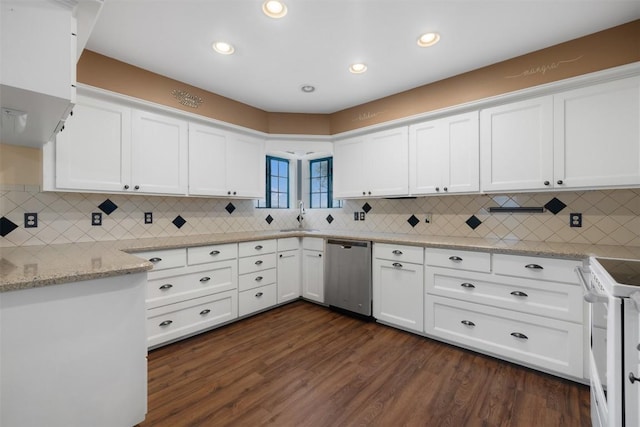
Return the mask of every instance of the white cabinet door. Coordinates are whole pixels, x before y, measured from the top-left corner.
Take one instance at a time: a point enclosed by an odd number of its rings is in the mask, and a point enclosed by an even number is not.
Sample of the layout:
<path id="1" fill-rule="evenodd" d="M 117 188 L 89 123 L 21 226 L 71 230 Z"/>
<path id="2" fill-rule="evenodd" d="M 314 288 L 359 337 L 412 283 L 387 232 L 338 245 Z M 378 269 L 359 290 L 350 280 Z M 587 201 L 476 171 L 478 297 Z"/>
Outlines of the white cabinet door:
<path id="1" fill-rule="evenodd" d="M 481 110 L 480 117 L 481 191 L 507 191 L 532 190 L 548 188 L 552 185 L 553 175 L 553 105 L 552 95 L 518 102 Z"/>
<path id="2" fill-rule="evenodd" d="M 409 193 L 414 195 L 427 194 L 474 192 L 479 190 L 479 157 L 478 112 L 473 112 L 412 125 L 409 129 Z"/>
<path id="3" fill-rule="evenodd" d="M 423 332 L 424 282 L 424 269 L 422 265 L 379 259 L 375 259 L 373 267 L 373 315 L 378 320 L 407 329 Z"/>
<path id="4" fill-rule="evenodd" d="M 303 249 L 302 270 L 302 277 L 303 289 L 302 296 L 307 299 L 315 301 L 320 303 L 324 303 L 324 256 L 322 251 Z"/>
<path id="5" fill-rule="evenodd" d="M 368 136 L 365 141 L 364 150 L 360 154 L 364 159 L 364 169 L 363 174 L 366 179 L 364 183 L 364 190 L 373 196 L 402 196 L 408 194 L 408 126 L 401 127 L 375 133 Z"/>
<path id="6" fill-rule="evenodd" d="M 333 165 L 333 185 L 334 199 L 348 198 L 361 197 L 366 196 L 364 188 L 365 182 L 362 175 L 364 162 L 363 158 L 364 146 L 364 137 L 356 137 L 338 141 L 334 144 Z"/>
<path id="7" fill-rule="evenodd" d="M 111 191 L 123 191 L 130 178 L 131 122 L 130 124 L 131 112 L 130 108 L 117 104 L 79 96 L 77 104 L 67 121 L 64 130 L 57 135 L 55 147 L 55 187 L 60 189 Z"/>
<path id="8" fill-rule="evenodd" d="M 636 185 L 640 184 L 640 76 L 569 91 L 554 96 L 554 183 L 556 187 L 577 188 L 591 188 Z"/>
<path id="9" fill-rule="evenodd" d="M 265 143 L 262 139 L 245 135 L 231 133 L 227 147 L 227 195 L 242 198 L 263 198 L 265 194 Z"/>
<path id="10" fill-rule="evenodd" d="M 300 271 L 301 267 L 299 250 L 290 250 L 290 251 L 279 252 L 277 262 L 277 281 L 278 295 L 277 302 L 280 303 L 299 298 L 301 294 L 301 278 Z"/>
<path id="11" fill-rule="evenodd" d="M 178 194 L 186 194 L 188 187 L 188 144 L 188 126 L 186 121 L 171 117 L 139 110 L 134 110 L 132 120 L 132 177 L 131 181 L 134 191 L 149 193 Z"/>
<path id="12" fill-rule="evenodd" d="M 228 187 L 226 174 L 227 166 L 227 156 L 228 132 L 216 128 L 189 123 L 189 194 L 196 195 L 220 196 L 226 195 Z"/>

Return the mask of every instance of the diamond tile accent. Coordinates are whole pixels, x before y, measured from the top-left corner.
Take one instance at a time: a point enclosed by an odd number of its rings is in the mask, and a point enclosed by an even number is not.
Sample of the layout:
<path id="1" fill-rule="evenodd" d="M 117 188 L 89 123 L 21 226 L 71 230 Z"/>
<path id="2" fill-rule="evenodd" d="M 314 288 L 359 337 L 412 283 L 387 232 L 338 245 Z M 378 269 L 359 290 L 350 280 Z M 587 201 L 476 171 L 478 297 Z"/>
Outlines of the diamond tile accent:
<path id="1" fill-rule="evenodd" d="M 179 215 L 171 222 L 179 229 L 187 222 L 184 218 Z"/>
<path id="2" fill-rule="evenodd" d="M 107 199 L 99 205 L 98 204 L 98 208 L 108 215 L 109 215 L 119 207 L 109 199 Z"/>
<path id="3" fill-rule="evenodd" d="M 326 221 L 330 224 L 334 221 L 334 217 L 330 214 L 326 217 Z"/>
<path id="4" fill-rule="evenodd" d="M 3 217 L 0 218 L 0 236 L 4 237 L 6 236 L 13 231 L 19 226 L 17 225 L 7 218 L 3 216 Z"/>
<path id="5" fill-rule="evenodd" d="M 557 214 L 564 209 L 567 205 L 558 199 L 554 197 L 554 198 L 544 205 L 544 207 L 555 215 Z"/>
<path id="6" fill-rule="evenodd" d="M 362 209 L 365 213 L 369 213 L 372 208 L 368 203 L 369 202 L 365 202 L 365 203 L 362 207 Z"/>
<path id="7" fill-rule="evenodd" d="M 414 227 L 421 221 L 414 215 L 412 215 L 412 216 L 408 218 L 407 222 L 413 227 Z"/>
<path id="8" fill-rule="evenodd" d="M 271 224 L 273 222 L 274 218 L 269 214 L 265 219 L 265 221 L 269 224 Z"/>
<path id="9" fill-rule="evenodd" d="M 236 208 L 232 203 L 228 203 L 225 208 L 226 211 L 230 214 L 232 214 L 236 209 Z"/>
<path id="10" fill-rule="evenodd" d="M 474 215 L 473 215 L 465 221 L 468 226 L 474 230 L 480 225 L 482 224 L 482 221 L 479 219 Z"/>

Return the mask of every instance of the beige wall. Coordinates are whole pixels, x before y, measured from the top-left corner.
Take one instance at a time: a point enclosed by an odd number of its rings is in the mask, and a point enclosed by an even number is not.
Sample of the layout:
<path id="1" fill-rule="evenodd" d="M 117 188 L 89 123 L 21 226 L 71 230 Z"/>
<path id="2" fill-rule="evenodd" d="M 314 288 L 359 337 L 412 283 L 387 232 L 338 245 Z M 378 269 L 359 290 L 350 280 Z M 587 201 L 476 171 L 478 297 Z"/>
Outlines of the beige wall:
<path id="1" fill-rule="evenodd" d="M 0 144 L 0 184 L 15 185 L 13 184 L 24 185 L 34 185 L 39 186 L 42 182 L 42 150 L 34 148 L 10 145 Z"/>

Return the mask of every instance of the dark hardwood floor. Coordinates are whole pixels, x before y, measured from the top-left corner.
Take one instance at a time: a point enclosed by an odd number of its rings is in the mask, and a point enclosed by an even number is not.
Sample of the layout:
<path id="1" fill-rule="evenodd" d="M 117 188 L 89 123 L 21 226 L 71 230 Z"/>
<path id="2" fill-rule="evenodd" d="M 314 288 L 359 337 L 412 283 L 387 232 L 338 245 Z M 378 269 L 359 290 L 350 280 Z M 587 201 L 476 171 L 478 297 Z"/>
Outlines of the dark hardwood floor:
<path id="1" fill-rule="evenodd" d="M 147 418 L 139 427 L 222 426 L 504 426 L 590 426 L 588 387 L 381 325 L 352 318 L 304 301 L 299 301 L 282 307 L 153 351 L 149 353 L 149 402 Z"/>

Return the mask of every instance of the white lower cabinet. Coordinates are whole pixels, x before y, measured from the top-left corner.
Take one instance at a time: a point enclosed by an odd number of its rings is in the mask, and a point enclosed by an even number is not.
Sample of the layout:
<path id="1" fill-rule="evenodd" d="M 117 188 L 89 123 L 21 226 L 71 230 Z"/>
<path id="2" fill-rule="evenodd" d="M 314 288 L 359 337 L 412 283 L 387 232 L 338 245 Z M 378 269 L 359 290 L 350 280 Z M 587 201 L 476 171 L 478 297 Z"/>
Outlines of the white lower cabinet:
<path id="1" fill-rule="evenodd" d="M 146 302 L 147 312 L 147 347 L 154 347 L 180 339 L 238 318 L 238 244 L 223 244 L 189 248 L 173 249 L 136 253 L 154 264 L 154 269 L 148 273 Z"/>
<path id="2" fill-rule="evenodd" d="M 581 263 L 577 261 L 500 254 L 478 253 L 474 256 L 463 251 L 454 252 L 441 249 L 426 249 L 425 254 L 425 333 L 436 338 L 549 372 L 575 378 L 584 378 L 583 366 L 584 340 L 582 290 L 573 269 Z M 464 265 L 465 260 L 475 260 L 472 264 Z M 478 263 L 481 258 L 486 258 L 486 263 Z M 492 271 L 488 270 L 492 258 Z"/>
<path id="3" fill-rule="evenodd" d="M 406 329 L 421 332 L 423 331 L 423 316 L 424 268 L 422 263 L 423 255 L 423 248 L 394 245 L 380 244 L 373 244 L 373 315 L 377 320 Z"/>
<path id="4" fill-rule="evenodd" d="M 303 241 L 302 266 L 302 296 L 306 299 L 320 303 L 324 303 L 324 240 L 319 238 L 309 238 L 305 237 Z"/>
<path id="5" fill-rule="evenodd" d="M 277 304 L 277 283 L 276 240 L 268 240 L 270 241 L 244 242 L 239 244 L 240 257 L 238 261 L 240 275 L 239 280 L 239 297 L 238 304 L 239 316 L 244 316 L 265 310 Z"/>
<path id="6" fill-rule="evenodd" d="M 278 247 L 277 270 L 278 278 L 278 295 L 277 302 L 282 303 L 299 298 L 301 294 L 301 266 L 300 243 L 298 237 L 278 239 L 277 245 Z"/>

